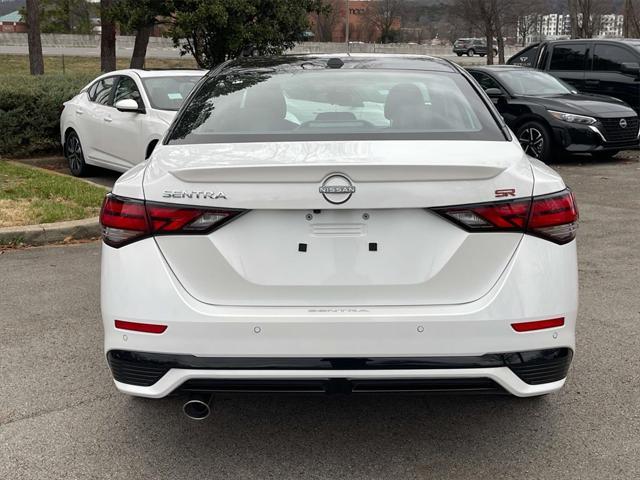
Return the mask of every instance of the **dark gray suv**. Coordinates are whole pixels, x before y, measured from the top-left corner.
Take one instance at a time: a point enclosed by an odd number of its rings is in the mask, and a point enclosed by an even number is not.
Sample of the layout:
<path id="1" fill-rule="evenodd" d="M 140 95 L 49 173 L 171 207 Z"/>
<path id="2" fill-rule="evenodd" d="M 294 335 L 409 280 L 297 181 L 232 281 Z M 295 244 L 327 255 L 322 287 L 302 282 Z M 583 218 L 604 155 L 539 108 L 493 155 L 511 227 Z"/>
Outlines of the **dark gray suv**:
<path id="1" fill-rule="evenodd" d="M 460 56 L 464 54 L 471 57 L 477 54 L 483 58 L 487 53 L 487 45 L 485 39 L 475 38 L 462 38 L 455 41 L 453 48 L 453 52 Z M 494 56 L 498 53 L 496 48 L 494 48 Z"/>

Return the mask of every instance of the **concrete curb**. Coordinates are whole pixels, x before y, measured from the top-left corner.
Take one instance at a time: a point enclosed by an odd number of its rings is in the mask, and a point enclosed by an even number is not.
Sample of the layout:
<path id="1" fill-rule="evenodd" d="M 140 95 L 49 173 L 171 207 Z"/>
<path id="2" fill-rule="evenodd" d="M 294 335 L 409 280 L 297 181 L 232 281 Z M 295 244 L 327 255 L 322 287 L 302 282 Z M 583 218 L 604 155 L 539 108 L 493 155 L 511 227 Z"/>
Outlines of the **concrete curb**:
<path id="1" fill-rule="evenodd" d="M 98 216 L 91 218 L 73 221 L 68 221 L 44 224 L 0 228 L 0 245 L 23 245 L 40 246 L 52 243 L 58 243 L 70 240 L 90 239 L 100 237 L 101 233 L 101 229 Z"/>

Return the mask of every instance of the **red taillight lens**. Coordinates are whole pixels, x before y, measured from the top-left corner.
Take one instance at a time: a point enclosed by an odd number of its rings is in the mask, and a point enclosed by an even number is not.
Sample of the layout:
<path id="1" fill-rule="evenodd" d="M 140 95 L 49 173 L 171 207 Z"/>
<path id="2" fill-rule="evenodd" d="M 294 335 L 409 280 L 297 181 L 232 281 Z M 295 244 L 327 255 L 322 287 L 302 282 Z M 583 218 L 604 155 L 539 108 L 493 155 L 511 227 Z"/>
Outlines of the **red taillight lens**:
<path id="1" fill-rule="evenodd" d="M 554 194 L 536 197 L 531 199 L 436 208 L 431 210 L 454 222 L 469 231 L 507 231 L 527 233 L 542 237 L 559 244 L 566 244 L 576 237 L 578 214 L 574 196 L 568 189 Z"/>
<path id="2" fill-rule="evenodd" d="M 521 231 L 526 227 L 530 206 L 530 200 L 525 201 L 503 202 L 488 204 L 480 204 L 455 207 L 450 207 L 433 209 L 438 213 L 452 220 L 465 228 L 470 230 L 511 231 Z"/>
<path id="3" fill-rule="evenodd" d="M 576 237 L 579 216 L 577 207 L 573 193 L 569 189 L 555 194 L 538 197 L 534 197 L 531 207 L 531 213 L 528 225 L 528 233 L 530 233 L 550 240 L 560 244 L 568 243 Z"/>
<path id="4" fill-rule="evenodd" d="M 558 317 L 560 318 L 549 319 L 545 320 L 522 322 L 511 324 L 512 328 L 517 332 L 524 332 L 540 330 L 544 329 L 562 327 L 564 324 L 564 317 Z"/>
<path id="5" fill-rule="evenodd" d="M 100 218 L 103 236 L 103 240 L 109 245 L 115 247 L 121 246 L 148 235 L 149 231 L 144 202 L 131 199 L 124 199 L 108 194 L 103 203 Z"/>
<path id="6" fill-rule="evenodd" d="M 104 200 L 100 217 L 104 242 L 113 247 L 117 248 L 142 238 L 154 235 L 179 234 L 206 234 L 220 227 L 232 219 L 246 212 L 245 210 L 231 210 L 176 206 L 169 204 L 161 204 L 120 197 L 110 194 Z"/>
<path id="7" fill-rule="evenodd" d="M 147 333 L 160 334 L 164 332 L 167 328 L 167 325 L 142 323 L 125 321 L 119 320 L 115 320 L 115 327 L 119 329 L 141 332 Z"/>

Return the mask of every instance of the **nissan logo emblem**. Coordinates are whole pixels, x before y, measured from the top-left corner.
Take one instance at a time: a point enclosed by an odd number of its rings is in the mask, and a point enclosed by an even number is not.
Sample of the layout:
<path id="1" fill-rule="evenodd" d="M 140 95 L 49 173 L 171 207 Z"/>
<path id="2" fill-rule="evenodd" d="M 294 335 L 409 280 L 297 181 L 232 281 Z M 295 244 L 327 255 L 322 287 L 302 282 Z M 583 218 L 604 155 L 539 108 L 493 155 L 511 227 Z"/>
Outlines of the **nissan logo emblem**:
<path id="1" fill-rule="evenodd" d="M 332 173 L 323 180 L 319 188 L 319 191 L 328 202 L 337 205 L 342 204 L 348 201 L 356 190 L 356 188 L 351 181 L 346 175 L 339 173 Z"/>
<path id="2" fill-rule="evenodd" d="M 619 126 L 624 129 L 625 128 L 626 128 L 628 124 L 627 123 L 626 119 L 622 118 L 619 122 Z"/>

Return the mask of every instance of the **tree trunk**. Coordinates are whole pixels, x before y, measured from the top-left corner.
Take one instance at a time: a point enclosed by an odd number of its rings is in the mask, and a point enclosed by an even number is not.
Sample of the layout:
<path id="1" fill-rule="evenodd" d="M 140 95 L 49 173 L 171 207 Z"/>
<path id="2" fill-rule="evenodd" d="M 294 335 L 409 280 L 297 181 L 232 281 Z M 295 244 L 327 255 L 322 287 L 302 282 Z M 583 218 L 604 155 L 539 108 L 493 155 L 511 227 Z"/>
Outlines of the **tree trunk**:
<path id="1" fill-rule="evenodd" d="M 581 30 L 584 24 L 584 17 L 580 23 L 578 17 L 579 11 L 578 0 L 568 0 L 569 11 L 571 23 L 571 37 L 575 39 L 576 38 L 582 38 L 582 34 Z"/>
<path id="2" fill-rule="evenodd" d="M 37 0 L 27 0 L 26 3 L 27 18 L 28 34 L 28 49 L 29 55 L 30 73 L 33 75 L 40 75 L 44 74 L 44 66 L 41 41 L 39 19 L 39 6 Z"/>
<path id="3" fill-rule="evenodd" d="M 623 35 L 626 39 L 635 36 L 631 34 L 633 21 L 636 15 L 633 8 L 633 4 L 631 0 L 625 0 L 624 5 L 624 20 Z"/>
<path id="4" fill-rule="evenodd" d="M 130 68 L 140 69 L 144 68 L 146 54 L 150 36 L 153 26 L 151 25 L 147 25 L 137 29 L 133 52 L 130 64 Z"/>
<path id="5" fill-rule="evenodd" d="M 636 14 L 634 6 L 632 0 L 626 0 L 625 4 L 624 17 L 624 38 L 637 38 L 640 34 L 640 23 Z"/>
<path id="6" fill-rule="evenodd" d="M 504 64 L 505 62 L 504 43 L 504 39 L 502 33 L 502 20 L 499 12 L 498 14 L 495 15 L 495 32 L 497 40 L 498 56 L 498 64 Z"/>
<path id="7" fill-rule="evenodd" d="M 101 70 L 104 72 L 112 71 L 116 69 L 116 38 L 115 25 L 108 16 L 107 13 L 112 4 L 112 0 L 100 0 L 101 24 Z"/>
<path id="8" fill-rule="evenodd" d="M 494 65 L 493 40 L 493 29 L 490 25 L 491 20 L 487 20 L 487 24 L 485 28 L 486 39 L 487 51 L 487 65 Z"/>

